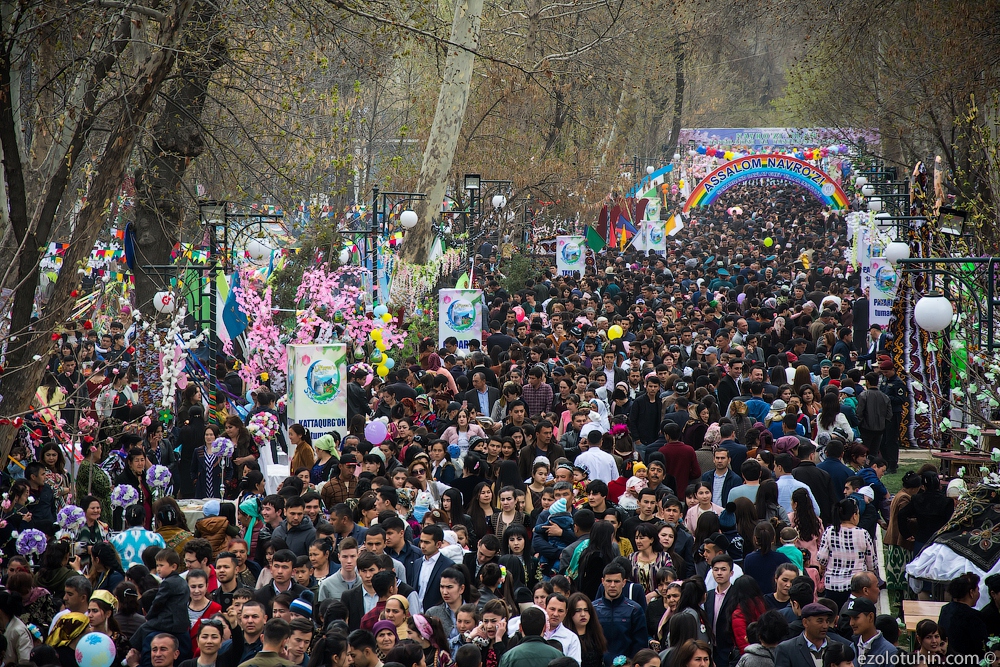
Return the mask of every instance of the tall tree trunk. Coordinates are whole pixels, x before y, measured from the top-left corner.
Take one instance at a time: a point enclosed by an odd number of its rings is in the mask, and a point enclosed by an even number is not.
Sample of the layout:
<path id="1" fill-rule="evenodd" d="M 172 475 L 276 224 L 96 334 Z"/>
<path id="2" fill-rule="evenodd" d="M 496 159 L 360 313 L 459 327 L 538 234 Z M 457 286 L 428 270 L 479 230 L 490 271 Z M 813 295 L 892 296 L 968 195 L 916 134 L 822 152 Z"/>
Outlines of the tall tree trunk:
<path id="1" fill-rule="evenodd" d="M 155 319 L 157 314 L 150 304 L 155 293 L 165 287 L 167 276 L 163 270 L 145 270 L 145 266 L 163 266 L 169 264 L 173 245 L 177 242 L 189 193 L 185 190 L 183 179 L 192 162 L 204 152 L 205 142 L 201 119 L 211 78 L 228 56 L 225 37 L 221 30 L 220 11 L 216 1 L 197 0 L 190 15 L 177 68 L 177 74 L 165 94 L 165 105 L 153 129 L 151 154 L 147 167 L 136 172 L 136 193 L 135 222 L 137 259 L 135 269 L 136 304 L 147 318 Z"/>
<path id="2" fill-rule="evenodd" d="M 665 150 L 665 159 L 670 160 L 677 151 L 677 146 L 682 125 L 682 116 L 685 86 L 685 55 L 683 43 L 679 35 L 675 37 L 674 46 L 675 78 L 675 88 L 672 123 L 670 136 Z"/>
<path id="3" fill-rule="evenodd" d="M 4 414 L 13 415 L 27 412 L 46 367 L 45 358 L 53 344 L 48 332 L 66 320 L 75 301 L 72 293 L 79 287 L 80 277 L 77 269 L 87 260 L 121 184 L 136 140 L 148 115 L 154 98 L 174 65 L 182 29 L 193 0 L 179 0 L 161 24 L 156 49 L 145 61 L 139 64 L 134 81 L 121 97 L 121 107 L 93 164 L 93 174 L 84 204 L 80 210 L 69 245 L 63 258 L 63 266 L 51 297 L 32 329 L 11 329 L 20 337 L 16 345 L 6 351 L 6 371 L 0 377 L 0 392 L 4 397 Z M 27 228 L 27 195 L 16 147 L 11 145 L 14 131 L 7 122 L 10 112 L 8 95 L 0 94 L 0 140 L 6 157 L 4 167 L 10 197 L 20 196 L 23 200 L 11 203 L 11 212 L 24 217 L 18 224 Z M 11 323 L 29 319 L 23 312 L 31 313 L 34 277 L 25 276 L 21 284 L 33 283 L 31 289 L 19 287 L 11 313 Z M 0 459 L 6 460 L 16 430 L 11 425 L 0 426 Z M 23 245 L 19 260 L 23 266 L 36 265 L 40 246 L 27 247 Z M 44 188 L 49 196 L 58 200 L 52 209 L 53 216 L 59 200 L 66 195 L 67 178 L 56 191 L 51 178 Z M 9 64 L 0 58 L 0 93 L 10 85 Z M 22 288 L 29 295 L 26 300 L 19 299 Z M 19 185 L 20 192 L 10 187 L 11 182 Z"/>
<path id="4" fill-rule="evenodd" d="M 400 257 L 407 262 L 422 264 L 427 262 L 433 241 L 432 226 L 440 211 L 440 203 L 444 197 L 470 94 L 475 57 L 473 52 L 477 47 L 483 0 L 456 0 L 450 41 L 466 48 L 449 47 L 444 73 L 434 118 L 423 157 L 417 189 L 427 194 L 426 199 L 418 203 L 416 209 L 419 219 L 417 226 L 407 232 Z"/>

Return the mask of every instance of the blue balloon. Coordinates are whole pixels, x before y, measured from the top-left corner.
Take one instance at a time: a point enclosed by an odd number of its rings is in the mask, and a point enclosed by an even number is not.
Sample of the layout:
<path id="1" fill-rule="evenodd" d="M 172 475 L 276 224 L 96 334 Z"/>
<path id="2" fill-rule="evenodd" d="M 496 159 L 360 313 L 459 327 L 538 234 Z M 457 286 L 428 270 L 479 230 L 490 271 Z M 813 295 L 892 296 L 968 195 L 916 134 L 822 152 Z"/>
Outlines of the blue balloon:
<path id="1" fill-rule="evenodd" d="M 667 173 L 672 172 L 674 168 L 674 164 L 669 164 L 664 168 L 665 173 Z"/>
<path id="2" fill-rule="evenodd" d="M 696 150 L 698 154 L 705 155 L 708 149 L 704 146 L 698 146 Z"/>
<path id="3" fill-rule="evenodd" d="M 384 362 L 384 365 L 391 370 L 394 367 L 395 363 L 393 359 L 387 356 Z"/>

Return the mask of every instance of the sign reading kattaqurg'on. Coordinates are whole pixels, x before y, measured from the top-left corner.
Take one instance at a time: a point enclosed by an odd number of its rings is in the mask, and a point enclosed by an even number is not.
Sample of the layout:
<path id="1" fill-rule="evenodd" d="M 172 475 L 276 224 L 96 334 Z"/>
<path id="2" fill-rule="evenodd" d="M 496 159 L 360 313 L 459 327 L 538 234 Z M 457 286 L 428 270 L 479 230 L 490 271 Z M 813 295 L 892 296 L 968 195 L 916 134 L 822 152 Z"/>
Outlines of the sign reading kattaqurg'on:
<path id="1" fill-rule="evenodd" d="M 289 423 L 298 423 L 309 430 L 313 438 L 336 431 L 343 437 L 347 434 L 347 362 L 346 343 L 310 345 L 287 345 L 288 371 L 288 400 L 287 407 Z"/>

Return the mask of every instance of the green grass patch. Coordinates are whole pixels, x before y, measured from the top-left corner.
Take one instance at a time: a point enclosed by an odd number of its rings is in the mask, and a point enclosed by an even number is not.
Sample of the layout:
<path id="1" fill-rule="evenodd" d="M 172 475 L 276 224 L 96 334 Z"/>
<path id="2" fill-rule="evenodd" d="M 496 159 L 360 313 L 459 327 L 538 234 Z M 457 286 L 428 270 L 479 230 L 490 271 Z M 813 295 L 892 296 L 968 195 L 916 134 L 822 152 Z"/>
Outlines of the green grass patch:
<path id="1" fill-rule="evenodd" d="M 929 455 L 927 457 L 911 461 L 901 461 L 897 472 L 893 474 L 886 474 L 881 480 L 888 490 L 890 494 L 896 494 L 901 488 L 902 478 L 905 473 L 911 470 L 915 472 L 926 463 L 936 463 L 936 459 L 932 459 Z"/>

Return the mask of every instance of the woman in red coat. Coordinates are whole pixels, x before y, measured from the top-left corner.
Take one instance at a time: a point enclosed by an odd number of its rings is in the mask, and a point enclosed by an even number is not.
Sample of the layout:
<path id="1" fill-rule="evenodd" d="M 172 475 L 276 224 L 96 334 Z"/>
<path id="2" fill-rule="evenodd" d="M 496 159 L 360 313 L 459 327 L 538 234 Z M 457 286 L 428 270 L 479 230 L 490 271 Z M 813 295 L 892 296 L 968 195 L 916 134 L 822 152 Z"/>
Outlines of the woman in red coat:
<path id="1" fill-rule="evenodd" d="M 755 579 L 749 576 L 745 575 L 736 579 L 729 594 L 733 599 L 726 601 L 727 607 L 733 611 L 732 620 L 732 627 L 734 642 L 741 655 L 749 644 L 747 637 L 747 627 L 752 623 L 758 620 L 765 612 L 767 608 L 763 595 Z"/>

